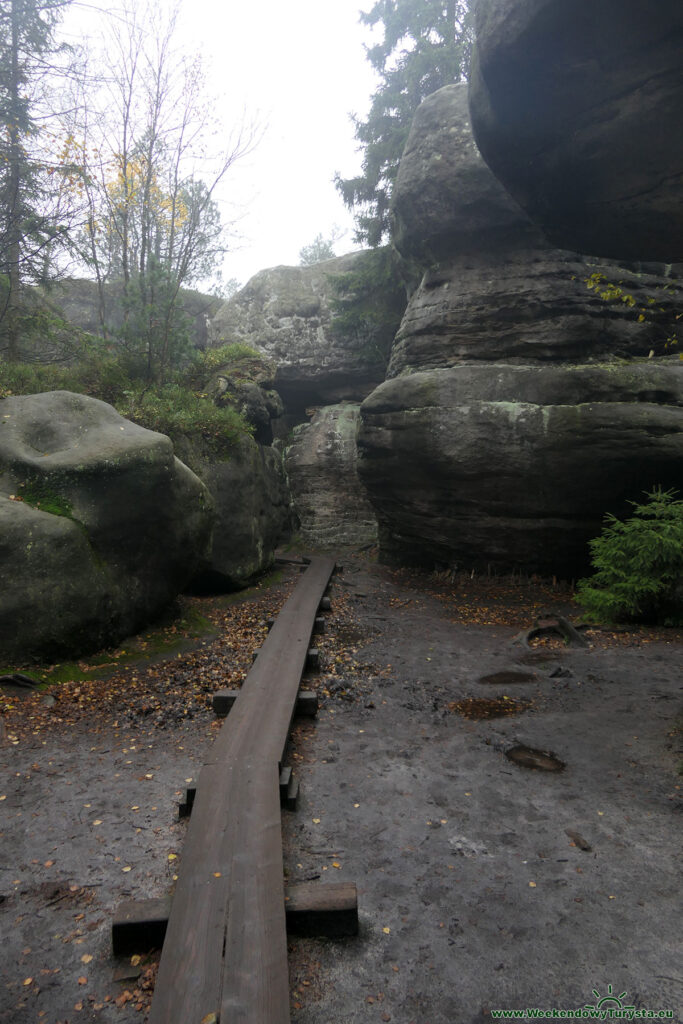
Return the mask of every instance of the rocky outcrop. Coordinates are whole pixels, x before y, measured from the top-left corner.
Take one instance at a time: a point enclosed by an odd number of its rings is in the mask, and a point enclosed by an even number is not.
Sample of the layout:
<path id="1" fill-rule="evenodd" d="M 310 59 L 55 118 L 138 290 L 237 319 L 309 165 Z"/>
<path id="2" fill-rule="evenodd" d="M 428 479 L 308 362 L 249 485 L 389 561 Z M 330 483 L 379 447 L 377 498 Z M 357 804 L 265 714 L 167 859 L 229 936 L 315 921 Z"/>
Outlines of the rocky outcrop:
<path id="1" fill-rule="evenodd" d="M 206 555 L 213 515 L 209 492 L 185 465 L 175 458 L 170 439 L 126 421 L 104 402 L 67 392 L 7 398 L 0 403 L 0 564 L 3 573 L 0 591 L 0 655 L 6 659 L 17 660 L 83 652 L 118 640 L 151 619 L 184 587 Z"/>
<path id="2" fill-rule="evenodd" d="M 683 261 L 683 134 L 678 129 L 683 101 L 683 78 L 680 71 L 683 42 L 683 9 L 679 0 L 599 0 L 476 0 L 476 52 L 471 75 L 471 107 L 475 139 L 489 166 L 514 197 L 543 228 L 553 245 L 620 259 Z"/>
<path id="3" fill-rule="evenodd" d="M 412 295 L 393 346 L 388 371 L 390 377 L 407 370 L 457 365 L 460 361 L 509 359 L 524 362 L 559 360 L 583 361 L 661 353 L 675 326 L 675 316 L 683 306 L 683 284 L 664 272 L 637 273 L 623 266 L 550 247 L 535 226 L 494 177 L 476 148 L 470 127 L 466 85 L 452 85 L 432 95 L 418 108 L 401 163 L 393 199 L 394 239 L 403 256 L 426 269 L 421 285 Z M 627 301 L 617 297 L 609 302 L 600 297 L 605 288 L 588 288 L 595 275 L 620 288 Z"/>
<path id="4" fill-rule="evenodd" d="M 216 461 L 208 453 L 199 451 L 193 446 L 179 446 L 179 454 L 189 463 L 210 492 L 215 510 L 215 520 L 211 542 L 205 562 L 193 580 L 193 588 L 200 590 L 230 590 L 246 586 L 272 566 L 276 547 L 280 541 L 291 533 L 292 518 L 290 497 L 280 453 L 272 447 L 262 445 L 244 434 L 235 445 L 229 458 Z"/>
<path id="5" fill-rule="evenodd" d="M 97 335 L 102 333 L 100 302 L 102 298 L 96 281 L 77 278 L 64 278 L 54 284 L 47 295 L 35 292 L 49 305 L 62 315 L 68 322 L 81 330 Z M 193 344 L 200 349 L 206 348 L 209 340 L 208 329 L 210 318 L 220 306 L 222 300 L 195 290 L 182 288 L 178 297 L 178 309 L 183 312 L 190 322 Z M 102 295 L 104 306 L 104 314 L 109 331 L 114 333 L 122 328 L 124 322 L 125 304 L 123 300 L 123 287 L 121 281 L 104 284 Z"/>
<path id="6" fill-rule="evenodd" d="M 277 267 L 259 272 L 230 300 L 221 308 L 212 323 L 212 333 L 215 344 L 238 342 L 247 344 L 272 361 L 277 367 L 274 384 L 283 399 L 287 411 L 301 422 L 304 407 L 331 404 L 345 400 L 360 401 L 385 377 L 386 355 L 377 349 L 371 327 L 348 330 L 335 328 L 333 306 L 336 293 L 333 280 L 341 275 L 355 273 L 362 266 L 365 254 L 359 252 L 310 266 L 296 267 Z M 392 334 L 397 326 L 405 303 L 396 311 Z"/>
<path id="7" fill-rule="evenodd" d="M 294 428 L 292 444 L 285 451 L 285 464 L 302 541 L 317 548 L 334 548 L 343 545 L 360 545 L 374 543 L 377 538 L 377 524 L 375 515 L 358 477 L 356 443 L 359 419 L 359 406 L 350 402 L 320 409 L 310 422 Z"/>
<path id="8" fill-rule="evenodd" d="M 683 295 L 677 279 L 632 272 L 549 247 L 524 213 L 495 180 L 470 139 L 465 87 L 450 86 L 429 97 L 417 112 L 393 195 L 396 241 L 405 257 L 424 270 L 420 286 L 413 292 L 393 348 L 388 379 L 361 406 L 359 473 L 378 516 L 381 557 L 386 560 L 542 571 L 573 577 L 586 566 L 588 539 L 599 531 L 605 512 L 621 513 L 651 485 L 679 486 L 682 449 L 681 366 L 669 343 Z"/>
<path id="9" fill-rule="evenodd" d="M 439 563 L 498 570 L 517 568 L 574 578 L 586 569 L 589 539 L 600 532 L 604 512 L 627 513 L 628 503 L 655 485 L 681 488 L 683 457 L 683 371 L 678 363 L 657 365 L 647 361 L 588 366 L 550 366 L 542 368 L 495 363 L 413 373 L 384 383 L 362 405 L 359 470 L 377 511 L 382 558 L 390 562 Z"/>
<path id="10" fill-rule="evenodd" d="M 271 445 L 274 437 L 274 427 L 284 414 L 284 405 L 274 386 L 276 367 L 271 361 L 248 351 L 221 364 L 219 355 L 226 350 L 212 350 L 211 357 L 215 365 L 212 379 L 207 388 L 207 392 L 218 407 L 231 406 L 239 411 L 253 429 L 255 440 L 262 444 Z"/>

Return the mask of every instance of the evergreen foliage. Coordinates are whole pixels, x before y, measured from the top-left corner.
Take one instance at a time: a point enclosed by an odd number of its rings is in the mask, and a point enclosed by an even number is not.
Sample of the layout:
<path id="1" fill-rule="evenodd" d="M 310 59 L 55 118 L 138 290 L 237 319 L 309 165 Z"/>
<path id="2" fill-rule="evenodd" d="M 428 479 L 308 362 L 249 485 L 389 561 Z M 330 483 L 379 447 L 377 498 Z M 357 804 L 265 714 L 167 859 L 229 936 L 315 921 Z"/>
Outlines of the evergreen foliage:
<path id="1" fill-rule="evenodd" d="M 22 307 L 22 290 L 25 283 L 44 282 L 48 277 L 55 250 L 69 244 L 64 180 L 70 173 L 67 159 L 49 158 L 46 143 L 51 134 L 45 130 L 51 118 L 45 102 L 49 69 L 54 76 L 58 49 L 54 39 L 55 28 L 61 12 L 69 0 L 4 0 L 0 5 L 0 342 L 8 358 L 17 359 L 17 345 Z"/>
<path id="2" fill-rule="evenodd" d="M 467 76 L 473 36 L 473 17 L 468 0 L 377 0 L 369 11 L 361 14 L 361 21 L 371 27 L 381 26 L 383 39 L 366 49 L 367 58 L 380 77 L 380 85 L 373 97 L 369 114 L 365 120 L 354 117 L 356 138 L 363 152 L 362 174 L 345 180 L 337 174 L 335 183 L 347 207 L 356 211 L 356 241 L 375 247 L 388 238 L 390 199 L 400 160 L 416 109 L 427 96 L 444 86 L 461 80 Z"/>
<path id="3" fill-rule="evenodd" d="M 634 515 L 623 522 L 608 514 L 602 534 L 590 542 L 592 563 L 597 572 L 589 579 L 581 580 L 577 587 L 577 598 L 590 616 L 605 622 L 632 621 L 670 625 L 683 624 L 683 501 L 674 499 L 675 491 L 663 491 L 659 488 L 649 492 L 645 504 L 633 503 Z"/>
<path id="4" fill-rule="evenodd" d="M 334 245 L 334 239 L 327 239 L 323 237 L 322 233 L 318 233 L 312 243 L 301 248 L 299 252 L 300 266 L 307 266 L 335 258 Z"/>
<path id="5" fill-rule="evenodd" d="M 406 308 L 406 296 L 401 277 L 398 256 L 393 248 L 386 246 L 360 254 L 352 270 L 343 273 L 327 275 L 335 293 L 330 303 L 333 314 L 331 333 L 344 337 L 351 346 L 361 350 L 368 362 L 380 361 L 387 365 L 394 338 Z"/>

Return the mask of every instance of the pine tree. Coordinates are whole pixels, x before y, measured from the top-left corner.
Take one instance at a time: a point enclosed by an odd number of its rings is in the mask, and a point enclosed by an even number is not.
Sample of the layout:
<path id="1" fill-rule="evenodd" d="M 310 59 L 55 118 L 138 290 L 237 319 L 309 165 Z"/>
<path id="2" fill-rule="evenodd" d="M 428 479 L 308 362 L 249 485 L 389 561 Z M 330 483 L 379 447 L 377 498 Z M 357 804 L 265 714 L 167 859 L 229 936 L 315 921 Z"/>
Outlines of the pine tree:
<path id="1" fill-rule="evenodd" d="M 43 84 L 50 66 L 49 58 L 55 49 L 54 32 L 60 13 L 69 0 L 0 0 L 0 330 L 5 340 L 8 359 L 17 357 L 17 314 L 21 307 L 21 293 L 24 283 L 44 280 L 51 245 L 60 233 L 60 227 L 48 209 L 45 193 L 44 166 L 37 158 L 34 144 L 40 130 L 37 113 Z"/>
<path id="2" fill-rule="evenodd" d="M 473 17 L 468 0 L 377 0 L 370 11 L 361 14 L 361 21 L 371 27 L 382 25 L 383 40 L 365 49 L 368 59 L 380 76 L 381 84 L 372 99 L 371 108 L 366 120 L 354 117 L 356 139 L 364 151 L 362 174 L 346 180 L 336 175 L 335 183 L 346 205 L 356 211 L 356 241 L 376 246 L 386 239 L 389 225 L 388 218 L 392 188 L 415 110 L 427 96 L 444 86 L 462 80 L 467 74 L 473 36 Z"/>

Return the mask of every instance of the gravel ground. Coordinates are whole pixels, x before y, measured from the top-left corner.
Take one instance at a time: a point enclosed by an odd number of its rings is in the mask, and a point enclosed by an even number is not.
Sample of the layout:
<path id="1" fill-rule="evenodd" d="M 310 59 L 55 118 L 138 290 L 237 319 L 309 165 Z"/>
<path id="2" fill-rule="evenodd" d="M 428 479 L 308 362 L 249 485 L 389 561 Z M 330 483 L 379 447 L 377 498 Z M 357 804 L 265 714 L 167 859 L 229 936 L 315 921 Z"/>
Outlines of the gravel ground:
<path id="1" fill-rule="evenodd" d="M 364 554 L 345 553 L 321 647 L 323 670 L 315 680 L 323 706 L 314 724 L 303 720 L 294 728 L 291 759 L 303 787 L 297 812 L 283 812 L 286 871 L 290 880 L 356 881 L 362 930 L 357 939 L 291 941 L 292 1022 L 310 1024 L 393 1021 L 397 1024 L 459 1024 L 490 1019 L 492 1009 L 570 1008 L 599 1003 L 681 1012 L 683 981 L 680 966 L 680 838 L 681 632 L 589 632 L 585 651 L 542 638 L 531 650 L 513 639 L 544 608 L 572 613 L 568 595 L 535 581 L 481 580 L 389 571 Z M 135 963 L 111 954 L 110 926 L 122 898 L 166 895 L 181 858 L 185 823 L 177 821 L 176 804 L 218 728 L 207 705 L 211 689 L 238 683 L 264 630 L 263 620 L 282 603 L 297 577 L 287 570 L 280 582 L 229 604 L 193 598 L 219 632 L 165 661 L 131 665 L 98 682 L 75 682 L 52 691 L 56 704 L 32 696 L 5 714 L 0 754 L 0 916 L 4 949 L 0 968 L 1 1024 L 144 1021 L 154 980 L 154 953 Z M 543 770 L 513 763 L 506 754 L 519 745 L 542 752 Z M 502 672 L 515 673 L 502 682 L 481 681 Z"/>

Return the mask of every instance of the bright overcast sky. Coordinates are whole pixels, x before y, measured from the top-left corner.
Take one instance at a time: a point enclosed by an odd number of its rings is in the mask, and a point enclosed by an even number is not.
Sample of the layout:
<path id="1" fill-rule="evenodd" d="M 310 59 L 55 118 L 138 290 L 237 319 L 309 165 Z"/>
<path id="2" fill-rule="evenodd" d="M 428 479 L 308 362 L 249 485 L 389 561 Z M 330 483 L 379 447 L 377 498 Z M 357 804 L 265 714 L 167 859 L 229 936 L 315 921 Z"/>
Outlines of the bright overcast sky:
<path id="1" fill-rule="evenodd" d="M 264 125 L 265 133 L 258 147 L 232 171 L 226 192 L 244 211 L 238 228 L 243 238 L 240 249 L 226 260 L 223 273 L 244 283 L 257 270 L 275 265 L 299 263 L 299 250 L 321 233 L 328 237 L 336 225 L 348 232 L 335 247 L 338 254 L 353 249 L 352 221 L 332 183 L 335 170 L 348 177 L 360 169 L 350 112 L 365 114 L 376 82 L 362 45 L 369 39 L 368 30 L 359 24 L 359 10 L 371 7 L 360 0 L 261 0 L 257 5 L 230 1 L 217 5 L 214 0 L 185 0 L 184 12 L 194 29 L 198 45 L 209 60 L 217 89 L 225 94 L 225 120 L 228 124 L 243 108 Z"/>
<path id="2" fill-rule="evenodd" d="M 373 0 L 261 0 L 256 4 L 224 0 L 181 0 L 178 40 L 186 49 L 200 49 L 209 70 L 211 91 L 221 96 L 216 112 L 228 130 L 243 117 L 262 126 L 262 138 L 255 150 L 231 169 L 219 197 L 224 223 L 240 218 L 235 228 L 241 237 L 222 267 L 224 279 L 235 278 L 242 284 L 261 268 L 299 263 L 299 251 L 319 233 L 328 238 L 336 226 L 347 233 L 334 246 L 338 255 L 358 247 L 353 241 L 353 222 L 333 184 L 335 170 L 348 178 L 361 168 L 350 113 L 366 114 L 377 81 L 366 59 L 362 43 L 370 41 L 369 30 L 359 24 L 359 11 L 369 9 Z"/>

